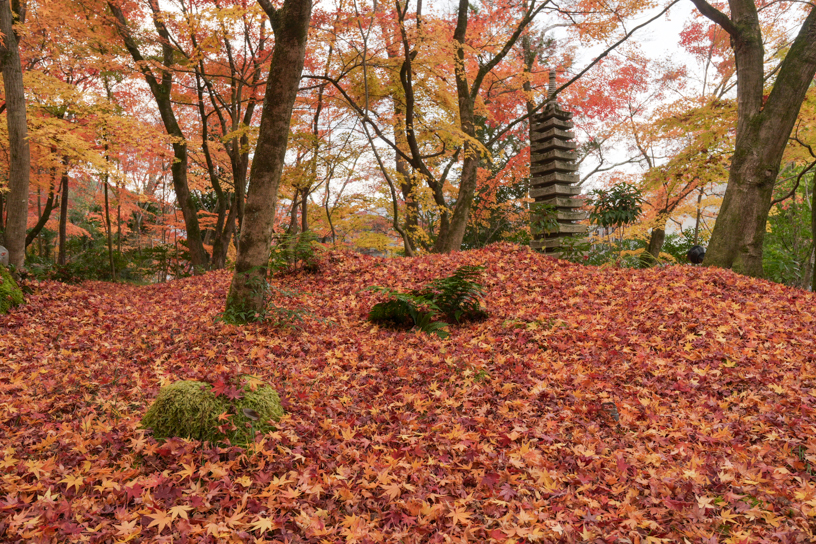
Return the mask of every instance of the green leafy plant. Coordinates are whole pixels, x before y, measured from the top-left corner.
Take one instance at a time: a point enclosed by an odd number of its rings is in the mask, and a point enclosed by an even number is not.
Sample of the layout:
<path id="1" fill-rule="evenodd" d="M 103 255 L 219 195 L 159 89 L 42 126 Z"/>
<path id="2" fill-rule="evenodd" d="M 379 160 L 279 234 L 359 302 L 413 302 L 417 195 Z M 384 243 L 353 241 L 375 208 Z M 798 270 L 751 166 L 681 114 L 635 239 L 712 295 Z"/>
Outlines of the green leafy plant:
<path id="1" fill-rule="evenodd" d="M 479 266 L 462 266 L 451 276 L 434 280 L 423 288 L 405 293 L 377 286 L 368 289 L 383 293 L 390 298 L 373 306 L 368 315 L 369 321 L 397 326 L 409 326 L 430 334 L 435 334 L 443 338 L 449 336 L 447 329 L 449 323 L 437 319 L 442 318 L 459 323 L 466 320 L 474 320 L 484 318 L 487 314 L 481 308 L 482 286 L 476 281 L 485 268 Z"/>
<path id="2" fill-rule="evenodd" d="M 589 204 L 593 207 L 589 217 L 592 222 L 605 228 L 622 229 L 620 240 L 623 240 L 623 230 L 625 226 L 635 222 L 642 212 L 642 206 L 645 201 L 640 190 L 632 184 L 620 183 L 609 189 L 596 189 L 590 193 Z"/>
<path id="3" fill-rule="evenodd" d="M 447 319 L 460 323 L 463 320 L 474 320 L 486 317 L 486 313 L 482 310 L 480 301 L 484 291 L 481 285 L 476 280 L 483 274 L 484 267 L 478 266 L 463 266 L 458 269 L 449 277 L 434 280 L 420 292 L 421 296 L 433 302 Z"/>
<path id="4" fill-rule="evenodd" d="M 530 205 L 531 225 L 531 229 L 534 236 L 556 232 L 558 228 L 558 221 L 557 216 L 558 212 L 556 206 L 550 202 L 535 202 Z"/>

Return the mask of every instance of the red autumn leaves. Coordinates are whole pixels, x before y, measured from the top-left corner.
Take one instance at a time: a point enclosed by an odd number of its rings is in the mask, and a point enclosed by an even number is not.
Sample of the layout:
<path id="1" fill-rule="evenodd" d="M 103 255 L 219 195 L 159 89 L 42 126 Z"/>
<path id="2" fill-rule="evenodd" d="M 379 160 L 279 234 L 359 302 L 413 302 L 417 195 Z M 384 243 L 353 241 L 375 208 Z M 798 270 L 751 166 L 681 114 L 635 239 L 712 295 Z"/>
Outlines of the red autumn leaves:
<path id="1" fill-rule="evenodd" d="M 382 260 L 349 253 L 328 253 L 318 274 L 275 278 L 275 282 L 298 291 L 296 298 L 276 300 L 277 305 L 305 306 L 310 313 L 301 332 L 263 324 L 235 327 L 214 320 L 225 295 L 227 272 L 152 286 L 38 284 L 29 304 L 0 319 L 0 535 L 9 541 L 106 542 L 174 540 L 197 542 L 679 542 L 811 542 L 816 514 L 814 416 L 816 302 L 811 294 L 717 270 L 681 266 L 643 271 L 589 268 L 557 261 L 516 246 L 501 245 L 478 251 L 409 259 Z M 164 382 L 247 372 L 277 386 L 287 411 L 276 432 L 261 437 L 248 450 L 206 447 L 174 438 L 160 445 L 137 428 L 141 416 Z M 451 327 L 450 339 L 375 327 L 364 319 L 378 295 L 364 289 L 372 284 L 411 290 L 467 264 L 485 266 L 487 320 Z"/>

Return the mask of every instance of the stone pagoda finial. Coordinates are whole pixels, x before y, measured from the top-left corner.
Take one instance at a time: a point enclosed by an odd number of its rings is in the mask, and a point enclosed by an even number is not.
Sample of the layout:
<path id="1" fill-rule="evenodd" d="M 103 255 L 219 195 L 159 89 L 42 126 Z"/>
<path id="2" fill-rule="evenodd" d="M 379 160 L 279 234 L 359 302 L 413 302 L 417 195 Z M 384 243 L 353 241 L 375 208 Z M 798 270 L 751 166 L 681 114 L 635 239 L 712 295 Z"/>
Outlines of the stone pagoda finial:
<path id="1" fill-rule="evenodd" d="M 548 98 L 548 102 L 555 103 L 557 100 L 554 95 L 556 88 L 556 72 L 554 68 L 549 71 L 549 79 Z"/>

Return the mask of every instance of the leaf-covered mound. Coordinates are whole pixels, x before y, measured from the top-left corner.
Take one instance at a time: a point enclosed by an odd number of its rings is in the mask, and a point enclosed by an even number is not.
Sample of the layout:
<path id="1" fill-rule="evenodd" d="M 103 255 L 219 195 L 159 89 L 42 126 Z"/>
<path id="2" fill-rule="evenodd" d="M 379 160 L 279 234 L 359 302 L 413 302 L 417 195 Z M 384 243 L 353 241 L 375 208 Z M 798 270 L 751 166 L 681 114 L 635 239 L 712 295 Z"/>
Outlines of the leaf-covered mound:
<path id="1" fill-rule="evenodd" d="M 24 299 L 22 291 L 15 281 L 6 267 L 0 265 L 0 314 L 6 314 L 10 308 L 17 306 L 23 303 Z"/>
<path id="2" fill-rule="evenodd" d="M 252 442 L 255 432 L 267 432 L 275 429 L 271 423 L 279 420 L 283 413 L 278 395 L 270 386 L 244 383 L 233 399 L 224 394 L 217 395 L 211 384 L 192 380 L 183 380 L 163 387 L 142 420 L 142 426 L 151 430 L 155 438 L 181 437 L 210 442 L 223 442 L 226 438 L 233 444 L 244 445 Z M 250 409 L 249 415 L 258 420 L 252 422 L 246 414 Z"/>
<path id="3" fill-rule="evenodd" d="M 223 304 L 230 278 L 227 272 L 147 287 L 87 283 L 79 286 L 42 283 L 25 307 L 0 319 L 0 540 L 35 542 L 187 541 L 192 542 L 502 542 L 813 542 L 816 525 L 816 296 L 721 270 L 684 266 L 647 270 L 598 269 L 561 262 L 509 244 L 442 256 L 387 260 L 346 253 L 329 253 L 317 275 L 293 274 L 281 280 L 301 295 L 278 303 L 305 306 L 312 314 L 301 332 L 258 324 L 238 327 L 214 321 Z M 178 380 L 199 380 L 223 372 L 250 374 L 276 387 L 287 414 L 250 449 L 223 448 L 175 438 L 159 443 L 139 428 L 140 419 L 162 386 Z M 365 319 L 379 295 L 364 288 L 376 284 L 406 293 L 465 265 L 483 265 L 487 320 L 450 327 L 450 338 L 379 328 Z"/>

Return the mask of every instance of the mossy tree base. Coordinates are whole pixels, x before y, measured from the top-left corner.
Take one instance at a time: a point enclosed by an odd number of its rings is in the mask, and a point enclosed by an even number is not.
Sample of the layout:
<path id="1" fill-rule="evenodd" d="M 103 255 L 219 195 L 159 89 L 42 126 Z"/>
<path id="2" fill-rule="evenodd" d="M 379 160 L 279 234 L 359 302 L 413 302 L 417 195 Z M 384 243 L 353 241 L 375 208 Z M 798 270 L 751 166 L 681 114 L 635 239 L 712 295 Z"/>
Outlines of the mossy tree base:
<path id="1" fill-rule="evenodd" d="M 0 314 L 6 314 L 10 308 L 23 304 L 24 300 L 22 291 L 12 277 L 8 269 L 0 265 Z"/>

